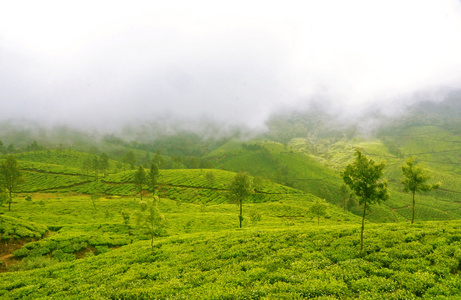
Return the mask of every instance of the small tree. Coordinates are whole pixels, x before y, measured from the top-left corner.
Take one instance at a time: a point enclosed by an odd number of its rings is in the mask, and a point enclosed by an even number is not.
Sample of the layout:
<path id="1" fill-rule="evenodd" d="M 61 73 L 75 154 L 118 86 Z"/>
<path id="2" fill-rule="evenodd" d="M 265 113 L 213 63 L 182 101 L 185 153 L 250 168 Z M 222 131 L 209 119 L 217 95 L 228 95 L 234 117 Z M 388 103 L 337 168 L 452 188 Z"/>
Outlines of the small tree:
<path id="1" fill-rule="evenodd" d="M 92 168 L 93 164 L 92 159 L 90 157 L 86 157 L 82 162 L 81 169 L 85 172 L 87 177 L 89 176 L 89 172 Z"/>
<path id="2" fill-rule="evenodd" d="M 155 161 L 152 161 L 147 176 L 147 184 L 149 188 L 150 188 L 153 196 L 155 195 L 155 188 L 156 190 L 159 174 L 158 166 Z"/>
<path id="3" fill-rule="evenodd" d="M 231 200 L 233 200 L 237 202 L 239 206 L 239 225 L 242 229 L 243 215 L 243 201 L 253 193 L 252 181 L 250 177 L 245 173 L 238 173 L 228 187 L 230 195 Z"/>
<path id="4" fill-rule="evenodd" d="M 146 180 L 146 174 L 144 169 L 142 165 L 141 164 L 135 174 L 134 182 L 137 186 L 139 190 L 141 196 L 141 200 L 142 200 L 143 186 L 145 184 Z"/>
<path id="5" fill-rule="evenodd" d="M 319 225 L 320 219 L 320 217 L 325 217 L 326 215 L 327 205 L 323 202 L 318 200 L 317 199 L 311 207 L 310 206 L 309 212 L 313 215 L 317 217 L 318 221 L 318 225 Z"/>
<path id="6" fill-rule="evenodd" d="M 412 196 L 412 217 L 411 224 L 415 223 L 414 222 L 415 214 L 415 192 L 427 192 L 439 188 L 441 185 L 441 183 L 431 184 L 426 183 L 431 177 L 425 169 L 421 166 L 416 166 L 415 157 L 410 157 L 402 167 L 402 178 L 401 183 L 403 184 L 405 192 L 411 192 Z"/>
<path id="7" fill-rule="evenodd" d="M 149 201 L 140 201 L 139 208 L 136 218 L 136 223 L 144 233 L 148 235 L 151 240 L 151 250 L 153 256 L 154 254 L 154 250 L 153 243 L 155 237 L 161 236 L 166 234 L 166 222 L 164 216 L 160 212 L 158 208 L 158 197 L 154 197 L 154 199 Z"/>
<path id="8" fill-rule="evenodd" d="M 36 141 L 34 141 L 29 145 L 28 145 L 26 149 L 27 151 L 31 151 L 35 153 L 36 152 L 44 149 L 43 148 L 43 147 L 39 145 L 38 144 Z"/>
<path id="9" fill-rule="evenodd" d="M 99 158 L 98 156 L 94 156 L 92 160 L 92 168 L 95 174 L 95 180 L 98 181 L 100 167 L 100 163 Z"/>
<path id="10" fill-rule="evenodd" d="M 108 155 L 106 153 L 102 153 L 99 158 L 99 168 L 103 173 L 105 177 L 107 174 L 107 172 L 110 167 Z"/>
<path id="11" fill-rule="evenodd" d="M 355 154 L 356 158 L 354 162 L 348 165 L 345 170 L 341 174 L 345 183 L 359 199 L 359 204 L 363 206 L 363 211 L 360 244 L 360 251 L 363 251 L 363 236 L 366 212 L 368 206 L 374 203 L 379 203 L 388 199 L 387 181 L 381 179 L 383 175 L 383 170 L 385 166 L 384 162 L 377 165 L 373 159 L 368 159 L 361 151 L 357 149 Z"/>
<path id="12" fill-rule="evenodd" d="M 3 187 L 7 190 L 8 194 L 8 205 L 9 203 L 8 209 L 10 212 L 11 208 L 12 198 L 12 194 L 16 189 L 17 186 L 24 181 L 23 177 L 20 170 L 16 160 L 13 155 L 8 155 L 5 161 L 1 163 L 0 168 L 0 181 Z"/>

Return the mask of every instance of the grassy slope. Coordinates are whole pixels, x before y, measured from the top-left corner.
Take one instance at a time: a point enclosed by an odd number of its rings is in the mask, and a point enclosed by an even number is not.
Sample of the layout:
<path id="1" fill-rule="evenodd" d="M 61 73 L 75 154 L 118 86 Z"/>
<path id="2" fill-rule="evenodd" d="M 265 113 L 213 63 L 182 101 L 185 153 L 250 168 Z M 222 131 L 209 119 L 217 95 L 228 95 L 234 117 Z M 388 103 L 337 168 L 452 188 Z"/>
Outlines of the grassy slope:
<path id="1" fill-rule="evenodd" d="M 359 239 L 359 218 L 330 204 L 327 218 L 321 220 L 320 228 L 309 214 L 309 207 L 317 197 L 266 181 L 253 202 L 244 206 L 244 230 L 237 230 L 238 207 L 218 197 L 234 173 L 220 170 L 162 170 L 162 198 L 159 205 L 168 222 L 168 237 L 157 238 L 153 257 L 148 244 L 138 232 L 133 223 L 138 200 L 126 197 L 104 197 L 93 204 L 89 196 L 70 196 L 63 193 L 32 195 L 32 202 L 26 202 L 21 194 L 15 200 L 11 212 L 5 212 L 11 220 L 31 221 L 45 225 L 52 230 L 52 234 L 44 239 L 27 245 L 14 254 L 21 262 L 11 267 L 19 272 L 1 273 L 0 296 L 4 298 L 134 298 L 138 297 L 151 298 L 298 298 L 315 297 L 351 299 L 359 298 L 378 299 L 404 298 L 449 299 L 460 296 L 461 226 L 458 221 L 442 222 L 421 222 L 412 227 L 405 224 L 367 225 L 365 233 L 365 252 L 360 256 L 357 250 Z M 309 174 L 314 166 L 321 167 L 321 157 L 311 157 L 304 163 L 306 155 L 295 151 L 291 152 L 278 144 L 267 145 L 272 156 L 262 153 L 263 158 L 276 159 L 278 166 L 293 167 L 293 174 Z M 133 195 L 132 170 L 103 177 L 100 183 L 83 183 L 56 190 L 78 192 L 81 187 L 93 185 L 93 190 L 106 186 L 115 187 L 114 194 L 126 188 L 126 193 Z M 369 154 L 379 159 L 390 154 L 380 141 L 355 140 L 348 144 L 362 147 Z M 57 176 L 81 178 L 64 167 L 59 174 L 58 165 L 35 164 L 32 173 L 41 174 L 53 171 Z M 405 207 L 393 212 L 390 206 L 383 208 L 383 219 L 388 211 L 405 221 Z M 438 211 L 439 202 L 427 200 L 425 216 Z M 344 151 L 337 151 L 338 161 L 354 152 L 352 147 L 344 147 Z M 130 225 L 122 225 L 121 210 L 128 211 L 131 216 Z M 402 195 L 402 200 L 392 198 L 392 205 L 406 204 L 407 195 Z M 252 224 L 250 216 L 254 212 L 261 214 L 261 221 Z M 205 177 L 206 172 L 213 172 L 216 180 L 210 184 Z M 324 168 L 321 176 L 316 172 L 310 174 L 322 178 L 332 172 Z M 376 209 L 372 209 L 371 218 L 381 213 Z M 435 209 L 429 209 L 429 203 L 437 203 Z M 245 162 L 251 164 L 252 158 Z"/>
<path id="2" fill-rule="evenodd" d="M 339 189 L 341 182 L 337 172 L 327 168 L 316 160 L 302 152 L 279 143 L 264 141 L 257 141 L 245 143 L 248 145 L 256 145 L 261 147 L 253 150 L 242 147 L 243 143 L 234 141 L 226 144 L 208 155 L 208 158 L 214 160 L 220 168 L 236 172 L 247 172 L 251 175 L 256 176 L 262 176 L 281 183 L 287 183 L 299 189 L 325 199 L 333 203 L 338 203 L 342 200 L 339 194 Z"/>
<path id="3" fill-rule="evenodd" d="M 358 138 L 351 140 L 345 139 L 333 142 L 325 141 L 318 141 L 317 150 L 315 154 L 306 145 L 305 139 L 296 139 L 289 143 L 289 147 L 274 142 L 255 142 L 256 145 L 262 145 L 263 149 L 250 150 L 242 148 L 242 143 L 234 142 L 227 144 L 209 155 L 218 162 L 220 167 L 235 171 L 246 171 L 253 175 L 264 175 L 277 181 L 277 169 L 286 169 L 286 176 L 292 181 L 293 185 L 336 204 L 341 206 L 341 196 L 339 190 L 342 183 L 338 172 L 354 159 L 354 152 L 356 148 L 360 148 L 368 155 L 378 161 L 385 160 L 387 165 L 385 177 L 390 181 L 391 199 L 381 205 L 375 205 L 370 208 L 369 219 L 376 222 L 384 222 L 405 221 L 411 219 L 410 196 L 401 191 L 400 180 L 401 172 L 400 168 L 405 159 L 396 156 L 388 151 L 388 147 L 379 139 L 372 140 L 363 138 Z M 447 135 L 452 139 L 451 145 L 443 145 L 439 150 L 421 157 L 423 161 L 434 175 L 434 181 L 440 181 L 444 183 L 441 190 L 424 195 L 417 195 L 416 217 L 423 220 L 444 220 L 461 218 L 461 203 L 456 201 L 461 191 L 461 179 L 458 173 L 453 171 L 453 166 L 448 163 L 444 164 L 444 168 L 435 168 L 443 162 L 459 161 L 459 155 L 456 151 L 452 151 L 459 138 L 448 134 L 444 135 L 430 127 L 434 139 L 438 137 L 444 140 L 448 140 Z M 418 136 L 424 136 L 426 140 L 429 128 L 420 126 L 418 134 L 414 133 L 415 129 L 410 128 L 408 133 L 404 131 L 401 148 L 405 158 L 415 154 L 421 153 L 422 149 L 426 149 L 426 144 L 418 140 Z M 358 214 L 362 212 L 356 207 L 350 209 Z M 445 155 L 445 161 L 440 159 L 439 155 Z"/>
<path id="4" fill-rule="evenodd" d="M 266 203 L 253 203 L 244 205 L 245 225 L 243 230 L 238 230 L 238 207 L 231 204 L 214 204 L 204 205 L 178 202 L 165 198 L 160 199 L 159 208 L 167 219 L 169 236 L 156 239 L 152 257 L 148 241 L 143 241 L 133 222 L 138 200 L 122 197 L 102 198 L 93 205 L 89 196 L 65 196 L 57 194 L 35 194 L 32 203 L 17 197 L 13 211 L 6 213 L 10 219 L 32 220 L 51 229 L 53 233 L 42 240 L 28 244 L 14 254 L 22 261 L 11 268 L 18 271 L 0 274 L 0 295 L 3 299 L 26 298 L 71 298 L 78 299 L 145 298 L 257 298 L 261 299 L 286 298 L 354 299 L 358 298 L 375 299 L 451 299 L 460 295 L 461 234 L 459 221 L 439 222 L 419 222 L 413 226 L 406 224 L 367 224 L 365 235 L 365 250 L 363 256 L 358 253 L 360 219 L 329 205 L 327 219 L 322 219 L 319 227 L 307 213 L 312 202 L 298 199 Z M 128 211 L 132 217 L 128 226 L 122 224 L 121 209 Z M 262 214 L 261 222 L 252 223 L 249 217 L 251 210 Z"/>
<path id="5" fill-rule="evenodd" d="M 434 126 L 408 126 L 390 134 L 382 136 L 382 139 L 356 138 L 352 140 L 344 139 L 337 141 L 323 141 L 315 154 L 310 151 L 311 147 L 305 143 L 305 139 L 295 139 L 289 144 L 294 148 L 304 151 L 332 168 L 341 169 L 354 159 L 354 152 L 356 148 L 362 149 L 364 153 L 378 161 L 386 161 L 385 176 L 390 183 L 391 199 L 379 206 L 372 206 L 369 218 L 376 221 L 404 221 L 411 218 L 411 196 L 402 192 L 402 187 L 400 183 L 401 175 L 401 166 L 408 157 L 415 156 L 429 171 L 434 177 L 432 182 L 442 182 L 442 189 L 426 194 L 417 195 L 416 217 L 425 220 L 436 220 L 457 219 L 461 218 L 461 203 L 458 198 L 461 193 L 461 169 L 459 163 L 461 159 L 461 135 L 457 132 Z M 391 143 L 401 153 L 391 153 L 388 149 Z"/>
<path id="6" fill-rule="evenodd" d="M 442 182 L 442 189 L 425 195 L 418 195 L 417 218 L 425 220 L 461 219 L 461 204 L 458 199 L 461 192 L 460 166 L 456 162 L 460 160 L 459 146 L 461 138 L 457 134 L 437 126 L 415 126 L 406 128 L 387 138 L 400 149 L 402 156 L 397 156 L 389 152 L 388 145 L 378 139 L 374 140 L 357 138 L 353 140 L 325 141 L 317 141 L 315 154 L 306 144 L 305 139 L 295 139 L 288 146 L 272 142 L 254 142 L 245 144 L 261 146 L 254 148 L 243 147 L 241 142 L 230 142 L 209 154 L 208 159 L 214 160 L 221 168 L 236 171 L 246 171 L 253 175 L 263 176 L 280 181 L 290 181 L 293 186 L 340 205 L 342 199 L 338 189 L 342 183 L 337 170 L 341 170 L 353 157 L 354 149 L 358 147 L 378 161 L 385 160 L 387 164 L 386 175 L 391 185 L 391 199 L 382 205 L 371 207 L 370 221 L 405 221 L 411 217 L 410 196 L 401 192 L 400 179 L 400 167 L 406 157 L 414 155 L 425 164 L 434 175 L 434 181 Z M 92 177 L 86 177 L 78 167 L 87 154 L 66 150 L 60 150 L 23 154 L 19 154 L 20 164 L 24 171 L 26 183 L 19 189 L 23 192 L 54 191 L 84 193 L 88 194 L 103 193 L 110 195 L 135 195 L 137 190 L 133 182 L 133 170 L 114 174 L 101 178 L 100 182 L 94 182 Z M 161 170 L 160 189 L 161 196 L 188 202 L 201 203 L 207 202 L 216 203 L 226 202 L 225 186 L 233 174 L 217 170 Z M 279 194 L 293 194 L 288 190 L 282 191 L 262 191 L 253 197 L 252 202 L 276 201 L 282 198 Z M 217 179 L 210 185 L 205 178 L 206 172 L 213 172 Z M 358 209 L 350 208 L 358 213 Z"/>
<path id="7" fill-rule="evenodd" d="M 358 236 L 357 226 L 344 226 L 298 227 L 271 229 L 259 228 L 188 234 L 157 239 L 154 245 L 154 255 L 150 254 L 149 242 L 139 241 L 104 254 L 68 262 L 58 263 L 26 272 L 1 273 L 0 294 L 4 299 L 46 297 L 80 299 L 130 299 L 134 298 L 155 299 L 161 298 L 178 299 L 195 299 L 199 298 L 216 299 L 273 299 L 277 298 L 296 299 L 302 298 L 321 299 L 451 299 L 461 297 L 461 283 L 459 275 L 461 258 L 460 245 L 461 234 L 459 222 L 452 221 L 445 223 L 425 223 L 414 227 L 403 224 L 389 224 L 369 227 L 366 233 L 365 251 L 362 256 L 357 252 Z"/>
<path id="8" fill-rule="evenodd" d="M 65 150 L 67 151 L 46 151 L 19 155 L 19 165 L 24 172 L 25 182 L 19 186 L 17 191 L 22 193 L 47 192 L 79 193 L 90 194 L 98 193 L 102 194 L 130 196 L 138 194 L 138 189 L 134 184 L 134 171 L 125 171 L 100 177 L 99 181 L 95 181 L 93 176 L 86 176 L 83 171 L 74 166 L 80 165 L 74 161 L 82 161 L 88 154 Z M 226 194 L 226 187 L 236 173 L 219 170 L 196 170 L 161 170 L 159 182 L 159 192 L 161 196 L 186 202 L 205 203 L 222 203 L 227 201 Z M 250 197 L 250 202 L 256 202 L 279 201 L 284 198 L 296 198 L 311 199 L 311 196 L 303 195 L 301 191 L 267 181 Z M 213 173 L 214 180 L 210 181 L 205 178 L 208 173 Z M 148 188 L 146 184 L 144 187 L 145 193 Z M 46 161 L 51 163 L 37 162 L 37 161 Z M 24 160 L 29 158 L 31 161 Z"/>

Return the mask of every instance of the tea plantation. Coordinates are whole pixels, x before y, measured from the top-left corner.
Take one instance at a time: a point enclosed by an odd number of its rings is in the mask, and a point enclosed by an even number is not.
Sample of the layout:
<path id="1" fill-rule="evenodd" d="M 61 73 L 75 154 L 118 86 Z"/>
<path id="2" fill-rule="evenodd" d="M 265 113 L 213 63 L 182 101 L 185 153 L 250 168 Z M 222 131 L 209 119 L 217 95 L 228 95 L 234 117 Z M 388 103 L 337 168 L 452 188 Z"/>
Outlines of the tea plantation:
<path id="1" fill-rule="evenodd" d="M 163 232 L 155 236 L 152 246 L 150 233 L 139 225 L 141 195 L 146 203 L 155 198 L 146 183 L 141 191 L 136 183 L 135 172 L 126 164 L 112 160 L 108 171 L 98 174 L 82 166 L 92 155 L 68 149 L 47 150 L 14 154 L 25 180 L 15 190 L 10 212 L 7 206 L 0 207 L 0 299 L 389 299 L 461 299 L 461 214 L 458 140 L 451 134 L 439 127 L 408 127 L 389 139 L 367 139 L 363 138 L 324 140 L 313 146 L 305 139 L 293 139 L 288 144 L 259 140 L 242 142 L 230 141 L 209 153 L 205 158 L 221 169 L 160 169 L 156 193 L 159 197 L 156 206 L 165 222 Z M 391 196 L 384 204 L 371 206 L 367 214 L 363 251 L 359 251 L 361 218 L 358 205 L 351 202 L 344 208 L 340 187 L 342 183 L 339 172 L 352 158 L 356 147 L 378 161 L 387 160 L 386 177 L 389 181 Z M 416 222 L 412 225 L 407 222 L 411 219 L 410 195 L 403 193 L 400 183 L 400 167 L 406 158 L 416 154 L 434 176 L 433 180 L 443 182 L 440 190 L 417 196 Z M 243 228 L 239 230 L 239 206 L 229 202 L 229 184 L 240 170 L 248 172 L 257 183 L 252 194 L 243 202 Z M 310 208 L 319 200 L 326 208 L 326 215 L 316 216 Z M 426 137 L 440 142 L 435 146 L 427 144 Z M 396 145 L 400 152 L 396 153 L 390 144 Z"/>

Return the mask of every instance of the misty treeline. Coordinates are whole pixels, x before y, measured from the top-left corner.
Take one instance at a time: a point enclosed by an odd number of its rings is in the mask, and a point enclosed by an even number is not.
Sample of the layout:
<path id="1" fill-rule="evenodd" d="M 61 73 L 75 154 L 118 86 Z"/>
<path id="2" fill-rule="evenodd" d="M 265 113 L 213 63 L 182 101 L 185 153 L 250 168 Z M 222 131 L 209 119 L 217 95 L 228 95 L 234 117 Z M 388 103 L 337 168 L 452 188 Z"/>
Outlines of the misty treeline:
<path id="1" fill-rule="evenodd" d="M 102 134 L 97 132 L 62 126 L 46 127 L 38 123 L 7 121 L 1 122 L 0 143 L 0 154 L 5 155 L 27 152 L 77 150 L 95 156 L 106 154 L 110 160 L 116 161 L 111 168 L 119 170 L 134 169 L 140 165 L 148 166 L 153 158 L 157 156 L 159 167 L 164 169 L 173 168 L 211 168 L 218 167 L 213 151 L 232 140 L 241 140 L 244 150 L 261 152 L 262 158 L 273 164 L 273 173 L 261 175 L 277 182 L 304 190 L 302 181 L 298 181 L 285 165 L 264 148 L 253 143 L 245 143 L 245 140 L 270 140 L 286 144 L 294 138 L 303 138 L 305 142 L 304 148 L 314 155 L 329 155 L 321 145 L 332 144 L 342 139 L 349 139 L 362 133 L 363 127 L 360 122 L 364 121 L 367 125 L 373 124 L 373 132 L 367 131 L 368 135 L 373 134 L 380 138 L 387 147 L 390 153 L 398 157 L 404 157 L 394 137 L 407 127 L 424 124 L 432 124 L 456 131 L 461 129 L 457 116 L 461 115 L 460 93 L 454 93 L 441 103 L 421 102 L 409 107 L 407 115 L 383 115 L 378 109 L 359 119 L 349 119 L 335 116 L 322 105 L 314 105 L 304 111 L 287 111 L 272 115 L 266 121 L 264 130 L 252 130 L 243 126 L 229 129 L 229 125 L 209 122 L 201 126 L 173 126 L 166 124 L 155 123 Z M 328 197 L 327 187 L 324 197 Z"/>

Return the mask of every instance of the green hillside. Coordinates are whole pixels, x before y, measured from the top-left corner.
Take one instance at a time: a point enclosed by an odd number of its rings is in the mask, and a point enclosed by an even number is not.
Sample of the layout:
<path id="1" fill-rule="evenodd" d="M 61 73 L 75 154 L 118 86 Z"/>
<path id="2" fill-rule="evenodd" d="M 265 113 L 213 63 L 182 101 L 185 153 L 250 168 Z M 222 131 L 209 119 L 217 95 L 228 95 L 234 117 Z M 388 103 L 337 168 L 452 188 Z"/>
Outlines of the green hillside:
<path id="1" fill-rule="evenodd" d="M 99 150 L 112 150 L 109 170 L 97 173 L 84 165 L 96 155 L 63 148 L 14 153 L 25 180 L 14 191 L 10 212 L 5 204 L 0 207 L 0 299 L 344 299 L 461 299 L 461 165 L 461 132 L 458 126 L 457 103 L 453 102 L 445 108 L 436 109 L 430 105 L 415 108 L 415 114 L 392 123 L 374 135 L 361 135 L 355 130 L 327 132 L 330 125 L 297 114 L 304 126 L 277 118 L 266 138 L 279 136 L 278 142 L 266 139 L 206 141 L 197 136 L 182 141 L 181 136 L 163 139 L 160 144 L 176 157 L 163 157 L 167 162 L 160 170 L 155 197 L 145 184 L 141 192 L 135 182 L 135 171 L 121 161 L 127 151 L 133 151 L 138 165 L 149 161 L 150 152 L 141 149 L 155 149 L 155 142 L 127 142 L 115 137 L 100 144 Z M 386 161 L 385 177 L 389 182 L 390 198 L 382 204 L 369 206 L 365 222 L 364 251 L 359 251 L 362 210 L 355 199 L 341 193 L 341 172 L 353 159 L 356 148 L 377 161 Z M 416 197 L 416 223 L 408 224 L 412 214 L 411 195 L 404 193 L 401 183 L 401 165 L 412 155 L 433 175 L 432 183 L 442 182 L 440 189 Z M 243 203 L 243 228 L 239 229 L 239 206 L 229 202 L 228 186 L 237 172 L 246 172 L 252 176 L 255 191 Z M 316 217 L 312 209 L 317 202 L 323 203 L 327 213 Z M 140 209 L 155 199 L 156 205 L 148 211 Z M 155 228 L 149 231 L 142 219 L 142 214 Z M 455 112 L 450 120 L 442 117 L 447 111 Z M 155 216 L 146 218 L 146 212 L 155 212 Z M 79 147 L 85 148 L 84 140 L 79 140 Z"/>
<path id="2" fill-rule="evenodd" d="M 404 146 L 409 144 L 408 140 L 413 140 L 412 144 L 418 144 L 419 133 L 415 136 L 409 135 L 416 130 L 410 128 L 406 134 L 405 145 L 398 145 L 398 149 L 402 148 L 399 157 L 391 152 L 389 146 L 389 139 L 384 138 L 388 144 L 377 138 L 373 139 L 361 137 L 352 139 L 330 140 L 325 139 L 316 141 L 316 148 L 314 152 L 307 139 L 300 138 L 294 139 L 287 145 L 271 142 L 231 142 L 211 153 L 209 157 L 214 159 L 220 168 L 236 171 L 246 171 L 253 175 L 264 176 L 278 182 L 283 182 L 327 200 L 332 203 L 342 207 L 343 199 L 339 189 L 342 183 L 339 173 L 346 165 L 354 159 L 355 148 L 363 149 L 364 153 L 378 161 L 386 161 L 385 177 L 390 183 L 391 198 L 386 202 L 380 205 L 373 205 L 370 209 L 368 218 L 376 222 L 399 222 L 411 219 L 410 195 L 403 193 L 400 182 L 401 176 L 401 166 L 405 161 L 405 157 L 418 156 L 426 148 L 424 144 L 418 147 L 413 147 L 413 151 L 408 151 Z M 436 156 L 445 155 L 446 159 L 457 161 L 459 153 L 452 148 L 456 146 L 457 136 L 449 135 L 454 142 L 441 148 L 442 153 L 435 151 L 430 156 L 422 156 L 421 160 L 434 176 L 434 182 L 442 182 L 442 188 L 426 195 L 417 195 L 418 203 L 416 207 L 416 216 L 422 220 L 448 220 L 461 218 L 461 203 L 458 199 L 461 192 L 461 176 L 452 169 L 457 168 Z M 353 203 L 349 203 L 348 209 L 357 214 L 361 213 L 360 207 Z M 428 127 L 421 127 L 418 132 L 427 132 Z M 438 132 L 433 134 L 441 138 L 448 140 Z M 444 164 L 444 168 L 436 168 L 439 164 Z"/>
<path id="3" fill-rule="evenodd" d="M 341 197 L 339 193 L 339 189 L 341 182 L 338 171 L 326 167 L 316 159 L 311 157 L 303 152 L 283 144 L 269 141 L 258 141 L 242 142 L 232 141 L 212 152 L 207 157 L 213 160 L 219 168 L 236 172 L 244 171 L 254 176 L 261 176 L 282 184 L 288 185 L 328 200 L 333 203 L 341 203 Z"/>
<path id="4" fill-rule="evenodd" d="M 460 244 L 461 231 L 459 222 L 444 223 L 428 223 L 410 227 L 406 224 L 370 226 L 366 248 L 361 256 L 357 251 L 357 226 L 279 228 L 275 230 L 263 229 L 239 230 L 188 234 L 156 239 L 152 256 L 148 242 L 141 241 L 98 255 L 87 255 L 83 259 L 51 264 L 25 272 L 1 273 L 0 295 L 5 299 L 22 298 L 118 299 L 203 299 L 379 299 L 452 299 L 461 297 L 461 283 L 459 275 L 461 259 Z"/>

